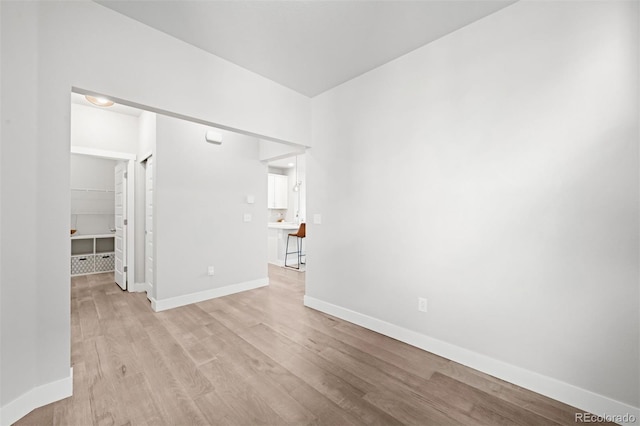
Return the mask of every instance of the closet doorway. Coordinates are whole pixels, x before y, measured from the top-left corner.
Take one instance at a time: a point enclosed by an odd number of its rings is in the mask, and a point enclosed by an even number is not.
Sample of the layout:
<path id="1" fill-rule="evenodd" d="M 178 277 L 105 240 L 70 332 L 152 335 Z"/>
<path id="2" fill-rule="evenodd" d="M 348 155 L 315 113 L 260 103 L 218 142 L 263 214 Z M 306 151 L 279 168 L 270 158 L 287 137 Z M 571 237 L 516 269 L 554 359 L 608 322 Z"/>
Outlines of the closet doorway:
<path id="1" fill-rule="evenodd" d="M 70 264 L 72 276 L 113 271 L 115 283 L 124 290 L 134 291 L 135 252 L 134 239 L 135 232 L 134 213 L 135 199 L 134 180 L 135 154 L 112 152 L 88 148 L 72 146 L 70 151 L 72 155 L 71 220 L 71 243 Z M 91 166 L 97 172 L 101 168 L 103 176 L 112 167 L 111 175 L 97 177 L 95 180 L 87 179 L 88 183 L 83 185 L 83 173 L 85 178 Z M 110 178 L 111 185 L 105 181 Z"/>

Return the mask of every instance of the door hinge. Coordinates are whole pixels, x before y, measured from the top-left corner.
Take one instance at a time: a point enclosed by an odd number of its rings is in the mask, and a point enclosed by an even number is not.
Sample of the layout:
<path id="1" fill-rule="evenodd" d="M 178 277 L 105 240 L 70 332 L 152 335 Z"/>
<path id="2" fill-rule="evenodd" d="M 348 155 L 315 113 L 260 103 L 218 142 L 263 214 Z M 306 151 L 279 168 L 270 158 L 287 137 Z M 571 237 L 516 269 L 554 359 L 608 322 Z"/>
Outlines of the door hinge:
<path id="1" fill-rule="evenodd" d="M 124 172 L 124 178 L 128 178 L 128 172 Z"/>
<path id="2" fill-rule="evenodd" d="M 123 272 L 127 273 L 125 272 L 128 272 L 128 267 L 126 266 L 124 266 L 123 271 Z"/>
<path id="3" fill-rule="evenodd" d="M 128 225 L 128 220 L 126 219 L 124 219 L 124 225 Z"/>

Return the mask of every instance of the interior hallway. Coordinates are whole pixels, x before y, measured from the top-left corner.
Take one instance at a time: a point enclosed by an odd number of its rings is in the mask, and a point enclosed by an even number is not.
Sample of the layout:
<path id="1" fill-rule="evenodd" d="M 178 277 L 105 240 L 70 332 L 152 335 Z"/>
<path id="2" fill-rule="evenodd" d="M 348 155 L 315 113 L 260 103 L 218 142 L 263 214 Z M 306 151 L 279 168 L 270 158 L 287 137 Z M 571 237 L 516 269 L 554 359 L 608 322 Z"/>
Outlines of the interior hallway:
<path id="1" fill-rule="evenodd" d="M 270 286 L 154 314 L 144 294 L 123 292 L 113 282 L 113 273 L 73 277 L 71 288 L 72 364 L 74 368 L 74 396 L 39 408 L 20 420 L 17 425 L 122 425 L 297 424 L 347 425 L 352 424 L 447 424 L 521 424 L 526 425 L 573 424 L 576 409 L 402 343 L 303 306 L 304 274 L 269 265 Z"/>

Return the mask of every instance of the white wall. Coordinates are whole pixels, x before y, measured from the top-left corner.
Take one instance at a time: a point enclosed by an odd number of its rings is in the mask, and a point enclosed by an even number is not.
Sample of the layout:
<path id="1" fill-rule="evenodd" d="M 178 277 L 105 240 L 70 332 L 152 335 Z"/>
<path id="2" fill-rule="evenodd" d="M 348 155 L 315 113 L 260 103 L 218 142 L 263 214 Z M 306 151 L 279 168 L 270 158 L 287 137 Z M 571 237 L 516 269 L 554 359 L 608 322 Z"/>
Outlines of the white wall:
<path id="1" fill-rule="evenodd" d="M 285 144 L 261 139 L 259 142 L 259 157 L 261 161 L 267 161 L 276 159 L 285 158 L 288 156 L 304 152 L 305 147 L 296 145 Z"/>
<path id="2" fill-rule="evenodd" d="M 69 254 L 69 169 L 70 113 L 69 94 L 72 87 L 87 89 L 161 109 L 218 123 L 269 137 L 308 144 L 310 133 L 310 104 L 309 99 L 266 79 L 89 1 L 67 2 L 1 2 L 2 132 L 2 221 L 1 264 L 2 312 L 0 402 L 3 413 L 13 411 L 18 396 L 29 407 L 39 386 L 70 380 Z M 20 186 L 8 185 L 7 181 L 20 182 Z"/>
<path id="3" fill-rule="evenodd" d="M 37 234 L 38 201 L 37 144 L 33 142 L 38 139 L 37 111 L 33 106 L 37 104 L 37 47 L 38 41 L 37 22 L 30 18 L 36 10 L 36 5 L 31 3 L 22 5 L 23 15 L 17 15 L 8 10 L 10 5 L 0 1 L 1 18 L 0 29 L 2 35 L 0 49 L 2 57 L 0 82 L 2 93 L 0 100 L 2 116 L 0 122 L 2 153 L 0 168 L 0 199 L 2 204 L 0 251 L 1 260 L 0 277 L 1 292 L 0 307 L 1 326 L 0 335 L 0 407 L 32 388 L 35 383 L 44 383 L 40 377 L 40 360 L 41 348 L 36 338 L 42 319 L 37 310 L 39 297 L 37 285 L 39 274 L 34 265 L 34 253 Z M 68 330 L 69 316 L 52 324 L 58 338 L 68 345 Z M 59 244 L 58 250 L 66 252 L 70 250 L 68 232 L 66 238 L 67 245 Z M 68 228 L 68 210 L 61 219 Z M 68 350 L 66 357 L 66 370 L 63 374 L 69 374 Z M 20 40 L 20 49 L 12 48 L 16 40 Z M 4 414 L 0 412 L 0 423 L 5 424 Z M 68 205 L 68 195 L 60 198 Z M 66 329 L 57 329 L 66 321 Z M 68 175 L 68 159 L 66 169 L 61 171 Z M 65 189 L 68 194 L 68 182 Z"/>
<path id="4" fill-rule="evenodd" d="M 72 154 L 70 159 L 71 215 L 71 229 L 76 229 L 76 235 L 99 234 L 105 234 L 115 227 L 115 195 L 114 190 L 115 186 L 114 171 L 117 161 L 89 156 Z"/>
<path id="5" fill-rule="evenodd" d="M 138 124 L 139 118 L 135 116 L 114 112 L 106 108 L 97 108 L 76 104 L 71 104 L 71 145 L 102 150 L 134 154 L 138 154 L 138 143 L 139 133 Z"/>
<path id="6" fill-rule="evenodd" d="M 567 391 L 568 399 L 584 404 L 592 395 L 606 406 L 607 398 L 634 407 L 639 407 L 639 352 L 638 18 L 638 2 L 520 2 L 313 99 L 313 148 L 307 152 L 309 214 L 322 213 L 322 225 L 308 225 L 307 302 L 326 302 L 394 330 L 408 330 L 454 348 L 529 378 L 538 377 L 539 391 Z M 417 312 L 417 297 L 428 297 L 429 313 Z"/>
<path id="7" fill-rule="evenodd" d="M 114 169 L 117 162 L 116 160 L 102 158 L 78 154 L 71 154 L 70 163 L 70 187 L 80 189 L 95 189 L 107 191 L 114 191 L 115 187 Z"/>
<path id="8" fill-rule="evenodd" d="M 156 135 L 156 114 L 148 111 L 143 111 L 138 119 L 138 150 L 137 155 L 139 160 L 143 160 L 142 159 L 155 151 Z"/>
<path id="9" fill-rule="evenodd" d="M 158 115 L 155 166 L 154 231 L 156 252 L 156 297 L 158 302 L 169 299 L 228 286 L 267 278 L 267 233 L 266 166 L 258 161 L 258 139 L 223 131 L 223 145 L 216 145 L 205 142 L 204 136 L 209 127 Z M 215 276 L 207 276 L 208 266 L 215 266 Z M 255 204 L 246 204 L 247 194 L 255 197 Z M 244 212 L 252 215 L 252 222 L 243 222 Z"/>

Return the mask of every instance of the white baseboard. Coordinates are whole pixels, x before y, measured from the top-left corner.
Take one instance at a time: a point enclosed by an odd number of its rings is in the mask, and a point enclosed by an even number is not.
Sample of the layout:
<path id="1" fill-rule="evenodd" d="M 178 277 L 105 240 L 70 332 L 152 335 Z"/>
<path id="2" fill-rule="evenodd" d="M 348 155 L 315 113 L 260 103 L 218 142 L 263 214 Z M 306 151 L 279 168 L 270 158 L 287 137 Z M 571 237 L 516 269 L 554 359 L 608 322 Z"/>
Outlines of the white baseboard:
<path id="1" fill-rule="evenodd" d="M 0 425 L 5 426 L 11 425 L 35 409 L 51 403 L 71 396 L 73 392 L 73 368 L 71 366 L 69 376 L 59 380 L 36 387 L 0 408 Z"/>
<path id="2" fill-rule="evenodd" d="M 213 289 L 166 299 L 158 300 L 150 297 L 152 308 L 156 312 L 162 311 L 178 307 L 211 299 L 229 295 L 266 286 L 270 283 L 267 277 L 255 280 L 234 284 L 223 287 Z"/>
<path id="3" fill-rule="evenodd" d="M 640 425 L 640 408 L 629 405 L 541 374 L 530 371 L 463 348 L 369 316 L 305 295 L 304 300 L 304 305 L 379 333 L 427 351 L 498 378 L 590 413 L 605 417 L 628 414 L 636 420 L 624 424 Z"/>
<path id="4" fill-rule="evenodd" d="M 128 290 L 131 292 L 148 292 L 149 288 L 146 282 L 141 282 L 143 283 L 136 283 L 128 284 Z"/>

